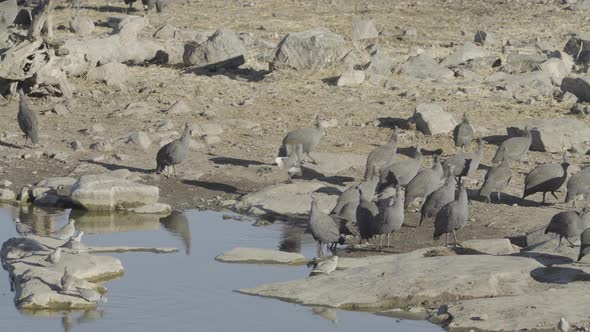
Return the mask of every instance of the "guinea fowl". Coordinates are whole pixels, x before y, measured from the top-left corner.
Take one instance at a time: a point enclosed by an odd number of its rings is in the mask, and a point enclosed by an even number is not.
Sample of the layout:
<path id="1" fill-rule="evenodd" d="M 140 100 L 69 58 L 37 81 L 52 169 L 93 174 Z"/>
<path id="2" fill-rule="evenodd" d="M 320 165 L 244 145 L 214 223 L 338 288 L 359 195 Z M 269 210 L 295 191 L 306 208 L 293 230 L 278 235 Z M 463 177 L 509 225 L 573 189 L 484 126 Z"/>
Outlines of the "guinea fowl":
<path id="1" fill-rule="evenodd" d="M 177 176 L 175 165 L 179 164 L 187 159 L 189 151 L 192 132 L 192 130 L 189 124 L 185 124 L 183 133 L 181 137 L 163 146 L 158 152 L 156 158 L 157 166 L 155 172 L 158 174 L 165 172 L 165 176 L 169 176 L 169 172 L 168 168 L 171 166 L 174 172 L 174 176 Z M 168 170 L 168 172 L 164 171 Z"/>
<path id="2" fill-rule="evenodd" d="M 485 178 L 484 183 L 481 188 L 479 192 L 479 196 L 485 198 L 486 202 L 491 203 L 490 195 L 494 192 L 498 193 L 497 194 L 497 201 L 500 202 L 501 193 L 508 185 L 511 179 L 512 175 L 509 159 L 504 159 L 500 164 L 493 167 L 487 172 Z"/>
<path id="3" fill-rule="evenodd" d="M 464 148 L 470 145 L 471 141 L 473 140 L 474 132 L 473 128 L 470 124 L 468 118 L 467 113 L 464 113 L 462 122 L 455 127 L 453 133 L 454 138 L 455 146 L 458 147 Z"/>
<path id="4" fill-rule="evenodd" d="M 434 191 L 427 196 L 421 208 L 421 215 L 419 223 L 420 227 L 424 221 L 431 219 L 435 217 L 442 207 L 451 202 L 455 199 L 455 181 L 453 175 L 449 175 L 446 179 L 444 185 Z M 449 174 L 453 174 L 453 170 L 451 168 Z M 451 165 L 448 167 L 453 168 L 454 166 Z"/>
<path id="5" fill-rule="evenodd" d="M 375 225 L 377 221 L 377 217 L 379 214 L 379 210 L 376 204 L 366 199 L 365 198 L 361 189 L 360 201 L 356 211 L 356 216 L 358 229 L 360 234 L 361 240 L 369 241 L 373 237 L 376 226 Z"/>
<path id="6" fill-rule="evenodd" d="M 509 159 L 511 161 L 519 161 L 525 159 L 526 157 L 532 142 L 532 135 L 531 130 L 527 128 L 525 131 L 525 137 L 513 137 L 508 139 L 501 143 L 496 152 L 492 160 L 493 163 L 498 163 L 505 159 Z"/>
<path id="7" fill-rule="evenodd" d="M 173 0 L 142 0 L 142 3 L 146 12 L 153 9 L 155 6 L 157 13 L 162 13 L 164 8 L 168 6 L 172 1 Z"/>
<path id="8" fill-rule="evenodd" d="M 411 158 L 396 161 L 381 171 L 380 178 L 380 188 L 384 188 L 388 186 L 396 187 L 400 185 L 405 186 L 416 176 L 420 168 L 423 157 L 420 147 L 416 146 L 411 157 Z"/>
<path id="9" fill-rule="evenodd" d="M 331 214 L 335 214 L 338 215 L 344 207 L 350 203 L 354 202 L 358 202 L 360 198 L 360 192 L 357 185 L 350 187 L 340 194 L 337 200 L 334 208 L 332 209 Z"/>
<path id="10" fill-rule="evenodd" d="M 550 233 L 554 233 L 559 235 L 559 242 L 558 247 L 561 247 L 562 238 L 565 238 L 573 247 L 573 243 L 568 239 L 574 237 L 579 237 L 584 230 L 589 227 L 589 217 L 588 212 L 590 211 L 588 208 L 584 208 L 582 212 L 576 211 L 566 211 L 555 214 L 551 219 L 549 224 L 545 230 L 545 234 Z"/>
<path id="11" fill-rule="evenodd" d="M 480 163 L 483 156 L 483 140 L 480 139 L 477 141 L 478 147 L 476 151 L 461 153 L 451 156 L 443 163 L 443 168 L 448 171 L 449 169 L 448 165 L 453 165 L 454 167 L 453 175 L 459 178 L 459 182 L 463 178 L 461 177 L 470 176 L 478 169 Z M 447 173 L 445 176 L 449 175 Z"/>
<path id="12" fill-rule="evenodd" d="M 568 179 L 567 186 L 567 192 L 565 200 L 565 203 L 568 203 L 573 200 L 574 207 L 576 207 L 577 197 L 580 195 L 585 195 L 590 194 L 590 167 L 586 167 Z"/>
<path id="13" fill-rule="evenodd" d="M 579 261 L 585 256 L 589 254 L 590 254 L 590 228 L 586 228 L 582 233 L 580 237 L 580 250 L 579 255 L 577 261 Z"/>
<path id="14" fill-rule="evenodd" d="M 317 250 L 316 252 L 318 257 L 323 257 L 323 244 L 330 245 L 334 243 L 344 243 L 343 239 L 340 234 L 340 227 L 330 216 L 320 211 L 318 205 L 318 200 L 316 197 L 312 197 L 311 207 L 308 222 L 308 229 L 317 244 Z"/>
<path id="15" fill-rule="evenodd" d="M 387 204 L 380 213 L 376 225 L 375 234 L 380 236 L 379 246 L 382 246 L 383 237 L 386 236 L 387 240 L 386 246 L 389 247 L 390 241 L 390 235 L 400 229 L 404 221 L 404 189 L 399 185 L 396 189 L 396 195 L 395 199 L 384 200 L 385 204 Z"/>
<path id="16" fill-rule="evenodd" d="M 25 99 L 24 91 L 20 90 L 19 93 L 20 98 L 19 103 L 19 108 L 17 116 L 18 123 L 20 128 L 23 132 L 25 136 L 25 144 L 28 144 L 29 140 L 34 144 L 39 144 L 39 134 L 38 123 L 37 119 L 36 114 L 28 105 Z"/>
<path id="17" fill-rule="evenodd" d="M 464 184 L 460 183 L 459 193 L 458 198 L 442 207 L 435 217 L 435 225 L 433 239 L 438 240 L 442 234 L 446 234 L 445 246 L 448 246 L 448 234 L 452 232 L 454 240 L 454 246 L 460 245 L 457 243 L 456 231 L 462 229 L 467 224 L 468 218 L 468 201 L 466 188 Z"/>
<path id="18" fill-rule="evenodd" d="M 301 163 L 299 156 L 303 154 L 301 153 L 302 149 L 302 144 L 297 144 L 287 157 L 276 157 L 275 161 L 279 169 L 288 171 L 287 172 L 288 179 L 286 183 L 292 183 L 292 175 L 302 176 Z"/>
<path id="19" fill-rule="evenodd" d="M 536 167 L 526 176 L 524 192 L 522 197 L 523 201 L 526 197 L 535 193 L 542 192 L 543 196 L 542 204 L 545 204 L 545 197 L 547 192 L 551 192 L 554 197 L 558 199 L 555 193 L 564 183 L 567 177 L 567 170 L 570 164 L 565 153 L 561 164 L 553 163 L 540 165 Z"/>
<path id="20" fill-rule="evenodd" d="M 443 170 L 438 157 L 435 157 L 434 163 L 432 167 L 421 171 L 407 184 L 405 196 L 404 209 L 406 209 L 418 198 L 425 198 L 438 188 L 440 187 L 440 183 L 443 176 Z"/>
<path id="21" fill-rule="evenodd" d="M 382 145 L 377 147 L 371 151 L 367 158 L 364 179 L 366 180 L 370 179 L 375 171 L 380 172 L 385 168 L 390 165 L 395 161 L 397 148 L 398 133 L 398 129 L 395 127 L 389 138 L 388 142 Z"/>
<path id="22" fill-rule="evenodd" d="M 312 161 L 312 163 L 317 164 L 316 160 L 310 155 L 311 151 L 318 145 L 324 133 L 325 126 L 321 119 L 320 115 L 316 113 L 315 120 L 315 128 L 302 128 L 291 131 L 285 136 L 282 142 L 282 146 L 280 148 L 278 157 L 283 157 L 291 155 L 292 151 L 296 151 L 301 162 L 303 161 L 303 154 L 306 154 Z M 300 152 L 296 147 L 301 144 L 301 148 Z"/>

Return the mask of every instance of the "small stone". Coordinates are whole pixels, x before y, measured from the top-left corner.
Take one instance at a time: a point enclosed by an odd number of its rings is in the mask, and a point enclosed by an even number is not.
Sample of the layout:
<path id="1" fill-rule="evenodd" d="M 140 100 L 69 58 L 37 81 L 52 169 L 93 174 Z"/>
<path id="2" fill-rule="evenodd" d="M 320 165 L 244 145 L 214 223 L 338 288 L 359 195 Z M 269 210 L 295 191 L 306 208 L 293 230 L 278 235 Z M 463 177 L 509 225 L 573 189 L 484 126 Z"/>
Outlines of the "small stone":
<path id="1" fill-rule="evenodd" d="M 83 151 L 85 150 L 82 143 L 79 141 L 77 140 L 70 143 L 70 148 L 71 148 L 75 151 Z"/>
<path id="2" fill-rule="evenodd" d="M 128 156 L 124 154 L 122 154 L 118 153 L 114 155 L 114 158 L 120 161 L 123 161 L 128 160 Z"/>
<path id="3" fill-rule="evenodd" d="M 69 112 L 66 106 L 62 104 L 56 104 L 58 105 L 54 105 L 53 110 L 52 110 L 55 114 L 60 115 L 65 115 L 69 114 Z"/>
<path id="4" fill-rule="evenodd" d="M 12 190 L 5 188 L 0 188 L 0 201 L 5 202 L 12 201 L 16 200 L 16 195 Z"/>
<path id="5" fill-rule="evenodd" d="M 105 131 L 105 127 L 101 124 L 99 123 L 91 126 L 89 131 L 94 134 L 101 133 Z"/>
<path id="6" fill-rule="evenodd" d="M 7 188 L 11 187 L 13 183 L 10 181 L 5 179 L 0 181 L 0 188 Z"/>
<path id="7" fill-rule="evenodd" d="M 100 142 L 96 142 L 90 145 L 90 149 L 94 151 L 104 152 L 108 152 L 113 150 L 113 147 L 111 143 L 103 141 L 98 141 Z"/>
<path id="8" fill-rule="evenodd" d="M 156 124 L 158 132 L 167 131 L 174 129 L 174 124 L 172 121 L 168 120 L 164 120 Z"/>
<path id="9" fill-rule="evenodd" d="M 126 143 L 132 143 L 140 147 L 144 150 L 147 150 L 151 145 L 151 140 L 147 134 L 147 133 L 143 132 L 139 131 L 141 132 L 137 132 L 133 133 L 127 137 Z"/>
<path id="10" fill-rule="evenodd" d="M 221 138 L 218 136 L 208 136 L 208 135 L 204 137 L 206 144 L 211 145 L 217 144 L 222 142 Z"/>
<path id="11" fill-rule="evenodd" d="M 402 36 L 407 39 L 416 39 L 418 35 L 416 27 L 407 27 L 403 29 Z"/>
<path id="12" fill-rule="evenodd" d="M 188 106 L 184 100 L 180 100 L 176 102 L 173 105 L 165 111 L 166 114 L 173 115 L 183 114 L 190 113 L 192 109 Z"/>
<path id="13" fill-rule="evenodd" d="M 73 19 L 69 23 L 71 31 L 78 34 L 82 36 L 86 36 L 90 35 L 93 31 L 95 27 L 94 23 L 91 18 L 90 18 L 86 16 L 79 16 L 75 15 Z"/>
<path id="14" fill-rule="evenodd" d="M 497 44 L 497 40 L 493 34 L 483 31 L 480 30 L 475 33 L 474 39 L 474 43 L 481 46 Z"/>
<path id="15" fill-rule="evenodd" d="M 433 135 L 444 134 L 452 132 L 457 124 L 456 121 L 450 113 L 445 112 L 441 106 L 437 104 L 419 104 L 416 108 L 412 119 L 416 124 L 416 128 L 424 134 L 427 135 Z"/>
<path id="16" fill-rule="evenodd" d="M 355 86 L 361 84 L 365 79 L 365 72 L 360 70 L 355 70 L 351 69 L 342 73 L 338 79 L 336 85 L 339 86 Z"/>

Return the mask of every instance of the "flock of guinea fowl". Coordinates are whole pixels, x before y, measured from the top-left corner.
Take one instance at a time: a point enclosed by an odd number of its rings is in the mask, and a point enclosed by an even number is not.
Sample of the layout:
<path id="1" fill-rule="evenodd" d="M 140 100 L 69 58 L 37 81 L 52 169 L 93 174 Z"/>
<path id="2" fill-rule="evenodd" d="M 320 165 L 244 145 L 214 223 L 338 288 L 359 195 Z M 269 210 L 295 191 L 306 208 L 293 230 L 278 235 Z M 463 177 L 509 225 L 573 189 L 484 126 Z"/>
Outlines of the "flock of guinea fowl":
<path id="1" fill-rule="evenodd" d="M 317 243 L 317 257 L 323 257 L 323 244 L 333 251 L 338 244 L 344 244 L 346 235 L 351 235 L 367 242 L 375 237 L 379 237 L 379 247 L 383 245 L 384 236 L 388 247 L 390 235 L 399 230 L 404 222 L 404 211 L 417 200 L 422 201 L 419 225 L 434 219 L 434 241 L 446 234 L 445 246 L 449 244 L 449 234 L 453 235 L 453 246 L 459 245 L 456 233 L 468 223 L 469 215 L 467 190 L 462 178 L 471 176 L 478 168 L 483 156 L 483 141 L 479 138 L 475 151 L 458 153 L 443 160 L 435 155 L 432 167 L 421 169 L 423 155 L 419 146 L 414 147 L 408 158 L 401 158 L 397 153 L 399 129 L 395 128 L 388 141 L 384 144 L 375 148 L 368 156 L 363 180 L 344 191 L 338 199 L 335 207 L 329 215 L 320 211 L 317 198 L 312 197 L 311 209 L 308 221 L 308 229 Z M 491 204 L 491 197 L 494 192 L 499 202 L 512 177 L 511 163 L 525 159 L 532 142 L 532 128 L 525 128 L 523 136 L 509 138 L 501 143 L 492 160 L 493 166 L 487 173 L 478 195 Z M 292 175 L 301 173 L 300 166 L 306 154 L 315 163 L 310 153 L 319 142 L 324 133 L 325 127 L 320 117 L 316 115 L 316 128 L 302 128 L 289 132 L 284 139 L 276 161 L 280 168 L 287 170 L 290 183 Z M 542 204 L 546 202 L 546 194 L 550 193 L 557 199 L 555 192 L 566 182 L 569 163 L 565 153 L 562 163 L 549 163 L 536 166 L 526 177 L 522 198 L 538 193 L 543 193 Z M 553 216 L 545 232 L 559 234 L 559 246 L 563 237 L 571 244 L 570 238 L 581 237 L 582 243 L 579 260 L 584 256 L 587 244 L 590 248 L 590 215 L 585 207 L 581 212 L 576 210 L 560 212 Z M 575 208 L 578 196 L 590 193 L 590 166 L 569 178 L 565 202 L 573 202 Z M 474 140 L 474 131 L 465 113 L 461 123 L 456 126 L 453 132 L 455 145 L 466 150 Z"/>
<path id="2" fill-rule="evenodd" d="M 317 255 L 322 258 L 324 243 L 333 251 L 337 244 L 343 244 L 346 235 L 356 236 L 366 242 L 377 236 L 381 247 L 385 236 L 388 247 L 390 235 L 399 230 L 404 222 L 404 211 L 417 200 L 422 201 L 420 223 L 434 219 L 434 241 L 446 234 L 445 246 L 449 243 L 449 234 L 453 235 L 453 245 L 458 246 L 456 232 L 465 226 L 469 220 L 467 189 L 461 178 L 471 176 L 478 168 L 483 156 L 483 141 L 478 138 L 476 151 L 458 153 L 448 157 L 443 162 L 439 156 L 435 156 L 432 168 L 421 169 L 423 156 L 419 145 L 413 148 L 409 158 L 401 158 L 397 153 L 399 131 L 395 127 L 387 143 L 375 148 L 368 156 L 363 180 L 342 193 L 330 215 L 320 212 L 316 198 L 312 198 L 308 229 L 317 243 Z M 478 194 L 490 203 L 495 192 L 498 203 L 512 176 L 511 163 L 525 159 L 532 142 L 532 128 L 525 128 L 523 136 L 509 138 L 501 143 L 492 160 L 493 166 L 487 173 Z M 287 171 L 289 184 L 293 175 L 301 175 L 301 166 L 306 155 L 313 163 L 317 163 L 310 154 L 319 143 L 326 129 L 325 122 L 316 114 L 314 128 L 299 128 L 288 133 L 284 138 L 276 162 L 279 168 Z M 525 178 L 525 186 L 522 198 L 537 193 L 543 193 L 542 203 L 545 204 L 546 194 L 550 193 L 557 199 L 555 192 L 566 182 L 569 163 L 566 151 L 562 163 L 549 163 L 536 166 Z M 570 238 L 586 236 L 590 246 L 590 230 L 585 231 L 590 225 L 590 214 L 584 209 L 556 213 L 545 230 L 558 235 L 571 243 Z M 156 155 L 156 172 L 171 176 L 170 167 L 176 173 L 175 166 L 188 158 L 192 129 L 187 123 L 181 137 L 163 146 Z M 17 120 L 26 140 L 35 144 L 39 142 L 38 122 L 34 111 L 28 106 L 24 93 L 19 91 L 20 99 Z M 568 179 L 565 203 L 573 201 L 575 207 L 577 197 L 590 193 L 590 167 L 586 167 Z M 455 146 L 467 150 L 474 139 L 474 131 L 465 113 L 462 121 L 453 131 Z"/>

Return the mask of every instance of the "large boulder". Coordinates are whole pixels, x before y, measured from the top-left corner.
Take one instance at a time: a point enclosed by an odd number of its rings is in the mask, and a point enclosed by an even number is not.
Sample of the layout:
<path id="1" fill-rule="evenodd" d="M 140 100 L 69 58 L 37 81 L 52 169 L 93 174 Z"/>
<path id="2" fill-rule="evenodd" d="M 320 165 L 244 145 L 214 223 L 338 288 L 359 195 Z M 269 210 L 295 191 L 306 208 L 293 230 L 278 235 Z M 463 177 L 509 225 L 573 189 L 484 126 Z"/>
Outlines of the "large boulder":
<path id="1" fill-rule="evenodd" d="M 234 207 L 240 210 L 256 215 L 275 215 L 292 217 L 297 218 L 306 218 L 310 211 L 312 195 L 319 198 L 319 209 L 326 213 L 330 212 L 336 204 L 337 197 L 340 192 L 340 190 L 325 183 L 319 182 L 297 182 L 290 184 L 278 184 L 265 187 L 255 192 L 243 196 L 240 201 Z"/>
<path id="2" fill-rule="evenodd" d="M 590 140 L 590 128 L 582 121 L 575 118 L 563 117 L 559 118 L 538 119 L 530 121 L 525 125 L 508 127 L 508 135 L 517 135 L 526 127 L 532 129 L 532 139 L 531 150 L 538 151 L 556 153 L 560 153 L 567 149 L 574 148 L 579 151 L 588 151 L 587 144 Z"/>
<path id="3" fill-rule="evenodd" d="M 465 62 L 469 60 L 479 58 L 486 57 L 488 54 L 485 49 L 474 44 L 470 42 L 466 42 L 463 46 L 459 47 L 451 54 L 440 63 L 446 67 L 455 66 Z"/>
<path id="4" fill-rule="evenodd" d="M 427 104 L 419 104 L 417 107 L 411 120 L 416 124 L 416 128 L 424 134 L 427 135 L 431 135 L 446 134 L 452 132 L 457 124 L 457 122 L 450 113 L 445 112 L 440 105 L 431 103 Z"/>
<path id="5" fill-rule="evenodd" d="M 157 203 L 159 198 L 159 191 L 158 187 L 136 183 L 125 179 L 118 178 L 105 174 L 99 175 L 87 175 L 83 176 L 72 186 L 71 197 L 74 202 L 89 210 L 114 210 L 120 208 L 134 207 L 153 204 Z"/>
<path id="6" fill-rule="evenodd" d="M 415 56 L 409 58 L 405 63 L 401 65 L 400 73 L 410 78 L 421 80 L 434 80 L 449 79 L 454 76 L 454 72 L 438 63 L 432 58 L 423 52 L 422 54 Z"/>
<path id="7" fill-rule="evenodd" d="M 391 76 L 393 69 L 394 71 L 395 64 L 383 51 L 381 48 L 376 48 L 371 54 L 370 63 L 365 71 L 368 81 L 372 83 L 377 85 L 379 84 Z"/>
<path id="8" fill-rule="evenodd" d="M 349 52 L 350 48 L 345 41 L 342 36 L 323 28 L 318 28 L 311 30 L 288 34 L 278 45 L 274 52 L 275 57 L 272 63 L 272 68 L 277 68 L 286 67 L 298 70 L 317 70 L 336 66 Z"/>
<path id="9" fill-rule="evenodd" d="M 552 80 L 555 85 L 560 86 L 564 77 L 568 75 L 569 71 L 565 62 L 560 59 L 556 58 L 550 58 L 540 64 L 540 69 L 545 72 L 550 76 Z"/>
<path id="10" fill-rule="evenodd" d="M 307 305 L 315 305 L 351 309 L 381 309 L 438 303 L 454 299 L 466 299 L 524 294 L 541 287 L 530 275 L 531 271 L 544 267 L 534 260 L 520 257 L 481 255 L 471 255 L 426 257 L 428 252 L 418 256 L 414 253 L 391 255 L 379 263 L 371 263 L 333 272 L 328 276 L 311 277 L 294 281 L 263 285 L 258 287 L 239 290 L 243 293 L 275 298 Z M 356 260 L 366 260 L 364 257 Z M 423 253 L 424 249 L 418 251 Z"/>
<path id="11" fill-rule="evenodd" d="M 244 46 L 236 33 L 231 30 L 224 28 L 218 30 L 204 42 L 196 46 L 187 46 L 184 56 L 184 64 L 203 69 L 209 69 L 228 68 L 233 69 L 238 67 L 246 62 L 246 50 Z"/>
<path id="12" fill-rule="evenodd" d="M 569 92 L 573 94 L 577 97 L 579 101 L 584 102 L 590 102 L 590 78 L 583 76 L 578 76 L 574 77 L 566 77 L 562 79 L 561 86 L 561 90 L 565 92 Z"/>

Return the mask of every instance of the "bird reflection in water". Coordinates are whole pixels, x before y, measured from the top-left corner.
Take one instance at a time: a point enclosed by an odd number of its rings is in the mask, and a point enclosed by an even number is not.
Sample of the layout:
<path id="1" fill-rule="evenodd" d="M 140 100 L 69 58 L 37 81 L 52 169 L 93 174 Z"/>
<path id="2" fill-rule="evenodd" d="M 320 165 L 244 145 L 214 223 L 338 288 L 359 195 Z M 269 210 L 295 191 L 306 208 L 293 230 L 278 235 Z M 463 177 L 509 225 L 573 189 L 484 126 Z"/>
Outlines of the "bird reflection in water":
<path id="1" fill-rule="evenodd" d="M 171 214 L 164 218 L 160 218 L 160 222 L 164 228 L 176 237 L 182 240 L 183 244 L 185 248 L 186 255 L 190 255 L 191 245 L 191 236 L 189 224 L 188 219 L 183 211 L 174 210 Z"/>

